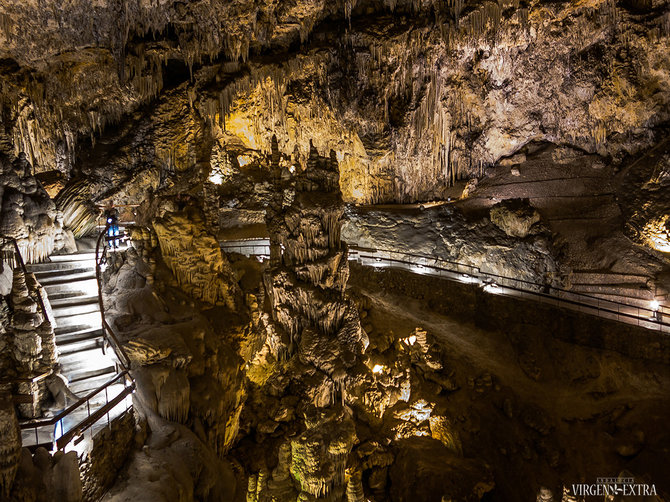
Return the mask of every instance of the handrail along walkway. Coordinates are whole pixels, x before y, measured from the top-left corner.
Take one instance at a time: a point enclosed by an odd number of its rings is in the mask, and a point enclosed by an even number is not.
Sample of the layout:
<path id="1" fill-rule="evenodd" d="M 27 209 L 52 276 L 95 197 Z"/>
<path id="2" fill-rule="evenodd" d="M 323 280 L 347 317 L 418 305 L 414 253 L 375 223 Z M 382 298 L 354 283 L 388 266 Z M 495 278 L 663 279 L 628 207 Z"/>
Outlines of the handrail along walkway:
<path id="1" fill-rule="evenodd" d="M 579 311 L 665 333 L 670 333 L 670 324 L 666 320 L 670 314 L 670 307 L 661 305 L 656 309 L 642 307 L 547 285 L 538 284 L 526 280 L 507 277 L 483 271 L 477 266 L 426 255 L 385 249 L 367 248 L 349 244 L 350 258 L 366 266 L 366 260 L 372 267 L 391 267 L 404 269 L 421 274 L 441 277 L 462 282 L 478 283 L 489 292 L 527 298 Z M 220 241 L 223 250 L 261 257 L 270 257 L 270 247 L 268 239 L 245 239 L 239 240 Z"/>
<path id="2" fill-rule="evenodd" d="M 96 278 L 98 289 L 98 300 L 101 317 L 103 336 L 108 342 L 115 352 L 122 367 L 125 371 L 130 371 L 130 359 L 122 345 L 119 341 L 113 330 L 106 320 L 102 290 L 102 270 L 101 266 L 106 260 L 107 246 L 103 246 L 102 255 L 100 252 L 100 247 L 102 242 L 106 236 L 110 225 L 107 224 L 98 237 L 96 244 L 95 260 L 96 272 Z"/>

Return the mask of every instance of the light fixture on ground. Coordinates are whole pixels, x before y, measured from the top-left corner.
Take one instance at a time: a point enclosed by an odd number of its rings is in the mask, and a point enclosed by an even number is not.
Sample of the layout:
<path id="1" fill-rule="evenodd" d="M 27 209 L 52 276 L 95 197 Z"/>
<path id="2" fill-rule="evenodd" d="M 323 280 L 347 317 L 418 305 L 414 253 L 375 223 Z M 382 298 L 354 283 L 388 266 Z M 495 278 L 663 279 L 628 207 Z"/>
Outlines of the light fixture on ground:
<path id="1" fill-rule="evenodd" d="M 499 285 L 494 282 L 490 282 L 483 285 L 483 290 L 488 293 L 494 294 L 498 294 L 502 293 L 502 291 Z"/>

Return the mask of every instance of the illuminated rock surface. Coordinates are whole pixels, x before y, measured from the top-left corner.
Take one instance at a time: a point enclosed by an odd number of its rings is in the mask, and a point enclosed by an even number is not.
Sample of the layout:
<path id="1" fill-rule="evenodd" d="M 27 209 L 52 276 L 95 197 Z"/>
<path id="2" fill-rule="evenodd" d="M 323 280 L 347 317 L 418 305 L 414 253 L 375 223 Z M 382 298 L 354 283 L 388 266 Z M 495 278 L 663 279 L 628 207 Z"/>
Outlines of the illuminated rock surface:
<path id="1" fill-rule="evenodd" d="M 484 273 L 525 281 L 534 293 L 588 294 L 600 315 L 602 300 L 663 312 L 670 288 L 670 7 L 667 0 L 558 2 L 403 0 L 152 1 L 142 0 L 0 0 L 0 233 L 16 239 L 26 262 L 40 262 L 61 250 L 91 252 L 104 209 L 114 205 L 131 238 L 128 249 L 108 252 L 102 278 L 105 316 L 128 355 L 135 385 L 133 431 L 126 465 L 94 490 L 107 501 L 254 501 L 558 500 L 575 483 L 628 473 L 668 496 L 668 371 L 665 333 L 483 291 L 473 276 Z M 3 247 L 0 288 L 0 370 L 12 378 L 52 367 L 58 356 L 52 327 L 37 308 L 35 279 L 18 271 Z M 73 455 L 19 452 L 15 416 L 7 405 L 0 413 L 3 448 L 0 481 L 11 501 L 78 500 L 90 493 L 91 478 L 78 483 Z M 406 271 L 349 261 L 367 249 L 404 252 Z M 418 254 L 459 267 L 458 281 L 436 282 L 418 265 Z M 223 252 L 218 241 L 269 238 L 269 257 L 262 251 Z M 633 318 L 658 328 L 664 319 L 641 309 Z M 24 417 L 37 415 L 41 398 L 17 407 Z M 2 381 L 4 395 L 19 392 Z M 22 386 L 21 394 L 46 392 Z"/>

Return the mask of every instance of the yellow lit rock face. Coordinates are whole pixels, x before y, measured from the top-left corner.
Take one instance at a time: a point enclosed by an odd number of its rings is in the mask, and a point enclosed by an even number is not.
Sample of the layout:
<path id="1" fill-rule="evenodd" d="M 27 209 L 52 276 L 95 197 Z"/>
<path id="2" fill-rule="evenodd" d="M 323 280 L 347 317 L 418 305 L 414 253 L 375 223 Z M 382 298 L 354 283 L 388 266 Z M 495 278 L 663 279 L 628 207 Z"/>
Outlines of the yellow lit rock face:
<path id="1" fill-rule="evenodd" d="M 642 233 L 644 239 L 652 248 L 665 253 L 670 253 L 670 215 L 663 215 L 663 216 L 649 222 L 645 227 Z"/>
<path id="2" fill-rule="evenodd" d="M 156 220 L 153 225 L 157 235 L 163 258 L 173 273 L 179 286 L 191 296 L 214 305 L 225 305 L 232 309 L 236 306 L 239 294 L 238 288 L 233 278 L 233 273 L 216 240 L 205 231 L 203 222 L 197 215 L 181 213 L 167 213 L 164 217 Z"/>
<path id="3" fill-rule="evenodd" d="M 310 140 L 320 152 L 335 151 L 340 168 L 340 185 L 345 201 L 361 203 L 402 202 L 447 198 L 446 188 L 483 174 L 485 167 L 513 154 L 530 141 L 550 141 L 617 158 L 649 145 L 636 134 L 668 118 L 670 70 L 670 43 L 664 27 L 657 35 L 644 36 L 635 30 L 627 13 L 607 2 L 573 5 L 558 10 L 542 6 L 517 9 L 509 20 L 497 6 L 478 6 L 444 37 L 436 31 L 420 27 L 391 31 L 387 25 L 372 22 L 349 36 L 353 52 L 309 48 L 271 66 L 251 65 L 249 75 L 221 89 L 218 97 L 200 105 L 211 122 L 225 123 L 225 128 L 250 149 L 269 153 L 272 135 L 277 137 L 279 151 L 293 153 L 292 161 L 303 167 Z M 614 55 L 616 44 L 625 40 L 639 59 Z M 604 33 L 616 32 L 617 42 L 605 47 L 599 37 Z M 617 59 L 609 66 L 604 61 Z M 594 11 L 595 18 L 584 13 Z"/>
<path id="4" fill-rule="evenodd" d="M 14 152 L 25 151 L 38 172 L 58 169 L 69 174 L 81 149 L 99 141 L 129 115 L 162 116 L 169 107 L 173 113 L 149 148 L 140 141 L 125 143 L 142 162 L 112 162 L 115 170 L 167 166 L 178 173 L 208 160 L 200 150 L 227 135 L 249 151 L 269 153 L 273 134 L 281 151 L 293 155 L 292 163 L 303 168 L 311 140 L 320 153 L 336 152 L 341 171 L 340 184 L 346 202 L 411 202 L 447 198 L 445 187 L 483 174 L 484 169 L 533 141 L 549 141 L 620 159 L 648 147 L 654 140 L 649 131 L 670 119 L 670 29 L 666 14 L 657 9 L 642 23 L 636 14 L 608 0 L 523 6 L 515 1 L 469 5 L 421 2 L 415 19 L 407 24 L 385 12 L 356 13 L 355 2 L 232 2 L 137 2 L 120 13 L 111 0 L 100 0 L 96 10 L 82 0 L 74 0 L 66 4 L 46 2 L 0 2 L 0 54 L 8 63 L 0 66 L 1 94 L 7 110 L 6 138 Z M 333 33 L 318 21 L 350 15 L 352 23 L 345 32 Z M 276 57 L 255 57 L 270 47 L 279 49 Z M 177 41 L 163 33 L 167 26 L 177 27 Z M 189 114 L 189 120 L 176 120 L 176 114 Z M 397 2 L 397 9 L 408 8 L 409 3 Z M 148 132 L 140 127 L 134 134 L 141 136 Z M 145 42 L 151 32 L 156 42 Z"/>
<path id="5" fill-rule="evenodd" d="M 243 94 L 234 101 L 230 112 L 225 119 L 225 132 L 234 136 L 246 148 L 268 153 L 270 149 L 272 135 L 276 136 L 280 151 L 293 153 L 291 161 L 304 170 L 310 149 L 310 140 L 319 152 L 327 153 L 331 150 L 336 152 L 340 169 L 340 186 L 345 200 L 360 203 L 370 202 L 374 198 L 366 181 L 366 173 L 370 158 L 357 134 L 338 120 L 328 105 L 317 98 L 310 99 L 306 101 L 286 93 L 286 86 L 269 79 L 260 82 L 247 94 Z M 241 168 L 253 161 L 249 155 L 237 156 Z M 313 72 L 317 71 L 310 67 Z"/>

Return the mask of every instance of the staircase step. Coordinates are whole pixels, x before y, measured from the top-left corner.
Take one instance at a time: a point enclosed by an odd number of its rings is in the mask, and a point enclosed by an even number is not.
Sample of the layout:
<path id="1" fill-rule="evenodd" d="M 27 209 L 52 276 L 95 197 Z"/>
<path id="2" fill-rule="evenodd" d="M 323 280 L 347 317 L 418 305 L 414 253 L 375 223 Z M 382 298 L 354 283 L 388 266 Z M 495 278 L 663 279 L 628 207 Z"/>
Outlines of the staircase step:
<path id="1" fill-rule="evenodd" d="M 87 378 L 83 380 L 79 380 L 75 382 L 70 382 L 69 387 L 73 392 L 81 397 L 98 388 L 104 384 L 112 378 L 109 374 L 105 373 L 100 375 Z"/>
<path id="2" fill-rule="evenodd" d="M 99 349 L 101 348 L 104 340 L 102 330 L 94 330 L 79 332 L 71 336 L 66 335 L 56 338 L 56 344 L 58 348 L 58 351 L 61 356 L 68 356 L 78 352 Z"/>
<path id="3" fill-rule="evenodd" d="M 56 318 L 56 334 L 64 333 L 66 329 L 70 328 L 70 331 L 74 331 L 91 327 L 101 327 L 101 316 L 98 310 L 90 313 L 83 313 Z"/>
<path id="4" fill-rule="evenodd" d="M 79 295 L 83 294 L 92 295 L 97 295 L 98 290 L 97 281 L 94 275 L 91 279 L 91 277 L 59 283 L 55 282 L 50 284 L 42 284 L 49 298 L 55 297 L 52 295 L 61 295 L 65 293 Z"/>
<path id="5" fill-rule="evenodd" d="M 26 267 L 32 272 L 36 274 L 39 274 L 59 271 L 64 273 L 78 268 L 85 269 L 95 269 L 95 260 L 75 260 L 77 261 L 59 262 L 48 262 L 31 264 Z"/>
<path id="6" fill-rule="evenodd" d="M 47 292 L 50 303 L 52 303 L 56 300 L 60 300 L 70 298 L 90 296 L 85 291 L 63 292 L 56 292 L 60 289 L 51 287 L 53 288 L 51 293 Z"/>
<path id="7" fill-rule="evenodd" d="M 62 346 L 86 340 L 101 338 L 103 337 L 103 333 L 101 327 L 90 327 L 82 329 L 75 329 L 71 331 L 67 331 L 64 333 L 56 333 L 56 342 L 59 347 Z M 73 328 L 78 328 L 78 326 L 74 326 Z"/>
<path id="8" fill-rule="evenodd" d="M 99 312 L 99 306 L 97 301 L 91 302 L 89 302 L 82 304 L 69 305 L 61 307 L 53 307 L 52 310 L 57 323 L 63 318 L 69 317 L 82 314 L 87 314 L 92 313 Z"/>
<path id="9" fill-rule="evenodd" d="M 52 263 L 61 262 L 66 262 L 88 260 L 95 260 L 95 252 L 82 252 L 84 253 L 79 253 L 63 255 L 51 255 L 50 259 Z"/>
<path id="10" fill-rule="evenodd" d="M 116 372 L 116 366 L 113 364 L 107 366 L 95 369 L 75 371 L 75 372 L 66 373 L 69 382 L 74 383 L 86 381 L 90 379 L 99 377 L 104 376 L 105 380 L 111 378 Z"/>
<path id="11" fill-rule="evenodd" d="M 59 357 L 61 357 L 77 353 L 83 351 L 98 349 L 102 346 L 102 336 L 100 336 L 65 344 L 57 341 Z"/>
<path id="12" fill-rule="evenodd" d="M 60 355 L 59 360 L 63 373 L 69 380 L 74 380 L 70 375 L 90 371 L 97 371 L 97 370 L 115 366 L 115 362 L 110 353 L 103 354 L 102 348 L 90 348 L 78 352 Z"/>
<path id="13" fill-rule="evenodd" d="M 65 284 L 69 283 L 73 281 L 77 281 L 91 279 L 95 280 L 96 276 L 95 274 L 95 270 L 91 270 L 69 274 L 63 274 L 51 275 L 43 277 L 39 277 L 38 279 L 41 285 L 45 286 L 50 285 L 61 284 Z"/>
<path id="14" fill-rule="evenodd" d="M 72 391 L 79 396 L 82 397 L 97 389 L 109 381 L 115 375 L 105 374 L 100 376 L 91 378 L 73 383 L 69 386 Z M 110 401 L 120 393 L 124 389 L 123 380 L 119 379 L 119 383 L 115 383 L 107 387 L 107 398 Z M 104 391 L 103 391 L 93 397 L 93 402 L 98 402 L 104 405 L 106 400 Z"/>
<path id="15" fill-rule="evenodd" d="M 78 332 L 84 332 L 101 328 L 101 321 L 99 318 L 97 323 L 93 323 L 71 324 L 62 326 L 60 325 L 55 328 L 55 332 L 56 338 L 63 336 L 70 335 L 74 334 Z"/>
<path id="16" fill-rule="evenodd" d="M 37 279 L 41 282 L 56 277 L 69 278 L 73 276 L 77 276 L 82 274 L 91 273 L 95 276 L 95 267 L 89 267 L 83 266 L 81 267 L 77 267 L 65 270 L 54 270 L 38 271 L 34 272 Z"/>
<path id="17" fill-rule="evenodd" d="M 93 304 L 98 304 L 98 298 L 97 294 L 95 295 L 72 295 L 61 298 L 56 298 L 50 297 L 50 303 L 53 309 L 74 306 Z"/>

